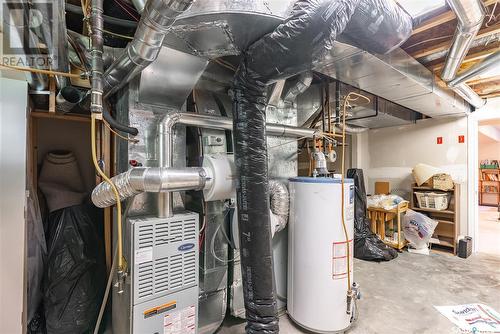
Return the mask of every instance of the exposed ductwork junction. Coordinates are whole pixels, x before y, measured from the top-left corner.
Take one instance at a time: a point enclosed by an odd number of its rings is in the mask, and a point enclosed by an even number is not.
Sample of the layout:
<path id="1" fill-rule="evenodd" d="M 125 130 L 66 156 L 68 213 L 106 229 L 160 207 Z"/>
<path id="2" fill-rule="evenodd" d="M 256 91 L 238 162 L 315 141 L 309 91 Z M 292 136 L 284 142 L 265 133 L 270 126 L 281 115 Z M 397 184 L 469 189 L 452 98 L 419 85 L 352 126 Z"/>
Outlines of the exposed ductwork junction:
<path id="1" fill-rule="evenodd" d="M 120 199 L 124 200 L 144 192 L 155 192 L 153 193 L 191 190 L 202 190 L 209 185 L 208 173 L 205 168 L 200 167 L 182 168 L 137 167 L 116 176 L 111 179 L 117 188 L 120 195 Z M 116 204 L 116 199 L 109 184 L 104 182 L 96 187 L 92 193 L 92 201 L 98 207 L 103 208 L 111 206 Z"/>
<path id="2" fill-rule="evenodd" d="M 149 0 L 144 8 L 141 18 L 133 39 L 121 55 L 108 69 L 104 76 L 104 91 L 105 97 L 111 96 L 124 86 L 145 68 L 157 59 L 162 47 L 165 36 L 177 17 L 190 8 L 194 0 Z"/>
<path id="3" fill-rule="evenodd" d="M 447 3 L 454 12 L 458 20 L 458 24 L 452 44 L 447 56 L 446 62 L 442 71 L 441 78 L 448 83 L 450 88 L 476 108 L 481 108 L 486 104 L 486 100 L 481 98 L 469 87 L 463 83 L 459 85 L 457 81 L 453 81 L 482 25 L 485 15 L 485 10 L 481 0 L 447 0 Z"/>

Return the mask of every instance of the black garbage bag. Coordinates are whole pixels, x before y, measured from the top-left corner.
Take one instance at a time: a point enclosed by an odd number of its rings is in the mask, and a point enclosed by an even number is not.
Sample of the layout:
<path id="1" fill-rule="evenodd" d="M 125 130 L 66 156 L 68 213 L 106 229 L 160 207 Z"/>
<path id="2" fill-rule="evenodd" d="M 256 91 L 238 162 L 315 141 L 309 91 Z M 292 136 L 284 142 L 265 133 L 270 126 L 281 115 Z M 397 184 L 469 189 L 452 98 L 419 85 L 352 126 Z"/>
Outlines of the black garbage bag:
<path id="1" fill-rule="evenodd" d="M 355 190 L 355 194 L 354 211 L 355 209 L 354 222 L 355 226 L 354 231 L 354 257 L 364 260 L 373 261 L 389 261 L 397 257 L 398 253 L 392 248 L 388 246 L 379 239 L 378 236 L 371 232 L 370 227 L 370 221 L 366 218 L 367 203 L 366 192 L 364 182 L 363 170 L 359 169 L 349 169 L 347 172 L 347 177 L 354 180 Z"/>
<path id="2" fill-rule="evenodd" d="M 49 228 L 47 244 L 48 248 L 48 258 L 44 277 L 43 296 L 47 334 L 67 334 L 92 333 L 94 328 L 102 300 L 106 282 L 106 270 L 104 248 L 102 234 L 102 210 L 98 209 L 91 204 L 83 204 L 65 208 L 50 213 L 48 224 Z"/>

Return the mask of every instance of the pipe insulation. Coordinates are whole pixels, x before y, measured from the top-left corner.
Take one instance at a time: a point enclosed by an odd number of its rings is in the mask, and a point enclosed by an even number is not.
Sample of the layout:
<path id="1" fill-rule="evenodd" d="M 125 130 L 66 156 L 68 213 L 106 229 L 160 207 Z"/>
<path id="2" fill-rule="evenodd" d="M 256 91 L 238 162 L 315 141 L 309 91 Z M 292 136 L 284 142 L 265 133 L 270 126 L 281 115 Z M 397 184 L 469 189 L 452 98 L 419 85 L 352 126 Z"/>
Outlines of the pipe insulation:
<path id="1" fill-rule="evenodd" d="M 111 96 L 124 86 L 144 69 L 157 59 L 161 49 L 166 34 L 178 16 L 190 8 L 194 0 L 148 0 L 144 9 L 133 39 L 124 51 L 105 73 L 104 78 L 104 89 L 106 98 Z"/>
<path id="2" fill-rule="evenodd" d="M 313 60 L 322 58 L 331 48 L 335 39 L 344 29 L 359 1 L 355 0 L 299 0 L 294 5 L 290 16 L 272 32 L 259 39 L 245 51 L 233 84 L 234 97 L 233 102 L 235 163 L 238 171 L 237 195 L 238 221 L 240 237 L 243 284 L 247 323 L 246 333 L 279 333 L 273 270 L 270 219 L 270 212 L 266 136 L 266 117 L 267 85 L 277 80 L 286 78 L 312 69 Z"/>
<path id="3" fill-rule="evenodd" d="M 144 192 L 155 192 L 153 193 L 191 190 L 202 190 L 209 185 L 208 174 L 206 169 L 201 167 L 177 168 L 145 167 L 133 168 L 112 178 L 111 180 L 117 188 L 122 201 L 129 198 Z M 101 182 L 92 192 L 92 202 L 98 207 L 103 208 L 112 206 L 116 204 L 116 199 L 109 184 L 105 182 Z"/>

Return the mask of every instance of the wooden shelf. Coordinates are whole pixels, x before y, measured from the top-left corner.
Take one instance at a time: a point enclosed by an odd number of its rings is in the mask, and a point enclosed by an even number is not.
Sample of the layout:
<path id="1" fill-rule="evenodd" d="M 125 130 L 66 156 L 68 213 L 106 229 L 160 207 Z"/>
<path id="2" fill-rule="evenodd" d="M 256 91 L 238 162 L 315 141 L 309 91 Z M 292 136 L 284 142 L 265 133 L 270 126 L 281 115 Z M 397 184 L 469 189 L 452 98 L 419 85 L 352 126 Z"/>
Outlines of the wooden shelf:
<path id="1" fill-rule="evenodd" d="M 436 213 L 451 214 L 455 214 L 455 212 L 450 210 L 440 210 L 424 208 L 417 207 L 413 207 L 412 210 L 417 211 L 427 212 L 432 213 Z"/>
<path id="2" fill-rule="evenodd" d="M 479 168 L 479 190 L 478 188 L 479 195 L 479 205 L 496 206 L 500 206 L 500 169 L 485 169 Z M 488 180 L 489 176 L 495 176 L 496 180 Z M 486 191 L 486 189 L 494 190 L 492 191 Z"/>
<path id="3" fill-rule="evenodd" d="M 437 192 L 452 192 L 455 190 L 453 189 L 444 191 L 446 190 L 444 190 L 436 189 L 428 187 L 422 186 L 413 186 L 415 187 L 411 187 L 415 190 L 421 190 Z"/>
<path id="4" fill-rule="evenodd" d="M 443 220 L 437 219 L 437 221 L 441 224 L 448 224 L 453 225 L 456 224 L 452 221 Z"/>
<path id="5" fill-rule="evenodd" d="M 59 114 L 51 112 L 37 111 L 33 111 L 30 113 L 32 117 L 40 119 L 40 118 L 45 119 L 62 120 L 69 121 L 84 122 L 88 123 L 91 121 L 90 117 L 86 115 L 68 114 Z"/>
<path id="6" fill-rule="evenodd" d="M 434 238 L 439 239 L 439 243 L 431 241 L 431 244 L 437 248 L 431 247 L 433 251 L 440 247 L 439 251 L 447 251 L 456 254 L 456 245 L 458 237 L 460 222 L 459 224 L 460 200 L 460 184 L 454 184 L 454 189 L 447 191 L 440 191 L 451 194 L 450 207 L 446 210 L 440 210 L 418 207 L 415 191 L 435 192 L 440 190 L 424 187 L 419 187 L 415 185 L 412 188 L 411 206 L 412 210 L 425 214 L 434 220 L 438 221 L 438 224 L 434 232 Z"/>
<path id="7" fill-rule="evenodd" d="M 450 247 L 455 248 L 455 246 L 453 243 L 445 239 L 450 239 L 449 237 L 439 236 L 439 242 L 435 242 L 431 240 L 430 243 L 434 245 L 437 245 L 446 247 Z"/>

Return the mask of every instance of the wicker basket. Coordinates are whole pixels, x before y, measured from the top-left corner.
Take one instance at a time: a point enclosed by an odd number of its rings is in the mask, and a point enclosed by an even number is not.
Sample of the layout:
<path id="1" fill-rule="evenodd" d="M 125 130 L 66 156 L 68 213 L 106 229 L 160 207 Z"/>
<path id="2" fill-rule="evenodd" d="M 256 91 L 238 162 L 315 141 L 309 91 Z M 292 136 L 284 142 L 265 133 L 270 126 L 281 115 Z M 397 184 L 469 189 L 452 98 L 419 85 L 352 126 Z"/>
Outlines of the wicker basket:
<path id="1" fill-rule="evenodd" d="M 447 193 L 422 192 L 415 192 L 416 197 L 420 208 L 424 208 L 438 210 L 447 210 L 450 202 L 451 194 Z"/>

